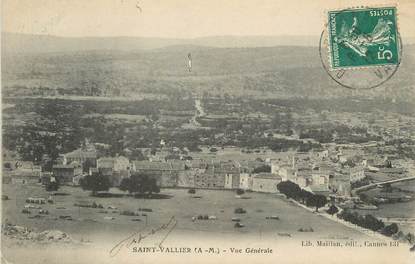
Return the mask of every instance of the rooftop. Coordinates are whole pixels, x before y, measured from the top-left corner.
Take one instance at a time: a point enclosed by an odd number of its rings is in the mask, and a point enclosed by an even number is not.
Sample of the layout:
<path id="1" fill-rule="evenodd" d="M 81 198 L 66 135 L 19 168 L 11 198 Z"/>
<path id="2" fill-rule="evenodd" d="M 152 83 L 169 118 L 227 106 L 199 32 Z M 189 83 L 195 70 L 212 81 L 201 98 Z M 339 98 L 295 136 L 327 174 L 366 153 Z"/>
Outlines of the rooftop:
<path id="1" fill-rule="evenodd" d="M 281 180 L 281 177 L 276 174 L 268 173 L 257 173 L 259 174 L 255 174 L 254 173 L 253 178 L 266 179 L 270 179 Z"/>
<path id="2" fill-rule="evenodd" d="M 67 158 L 78 158 L 82 159 L 87 158 L 97 158 L 97 154 L 96 151 L 88 151 L 80 149 L 77 149 L 73 151 L 65 154 L 63 155 Z"/>
<path id="3" fill-rule="evenodd" d="M 56 165 L 53 165 L 53 169 L 73 169 L 77 167 L 79 166 L 76 164 L 68 164 L 66 165 L 60 164 Z"/>
<path id="4" fill-rule="evenodd" d="M 184 170 L 185 163 L 180 161 L 165 162 L 161 162 L 141 161 L 133 161 L 134 166 L 135 164 L 136 170 L 140 170 L 169 171 L 175 171 Z"/>

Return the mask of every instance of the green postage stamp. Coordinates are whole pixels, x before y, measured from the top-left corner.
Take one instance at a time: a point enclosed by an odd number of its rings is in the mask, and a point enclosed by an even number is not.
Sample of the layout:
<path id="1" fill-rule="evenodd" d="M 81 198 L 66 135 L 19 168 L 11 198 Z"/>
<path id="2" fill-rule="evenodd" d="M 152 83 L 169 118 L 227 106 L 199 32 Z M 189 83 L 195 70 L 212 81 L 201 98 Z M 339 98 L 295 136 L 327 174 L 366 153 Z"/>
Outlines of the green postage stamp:
<path id="1" fill-rule="evenodd" d="M 397 25 L 396 7 L 382 7 L 380 8 L 363 8 L 332 11 L 328 12 L 329 58 L 332 69 L 374 66 L 399 64 L 399 39 Z"/>

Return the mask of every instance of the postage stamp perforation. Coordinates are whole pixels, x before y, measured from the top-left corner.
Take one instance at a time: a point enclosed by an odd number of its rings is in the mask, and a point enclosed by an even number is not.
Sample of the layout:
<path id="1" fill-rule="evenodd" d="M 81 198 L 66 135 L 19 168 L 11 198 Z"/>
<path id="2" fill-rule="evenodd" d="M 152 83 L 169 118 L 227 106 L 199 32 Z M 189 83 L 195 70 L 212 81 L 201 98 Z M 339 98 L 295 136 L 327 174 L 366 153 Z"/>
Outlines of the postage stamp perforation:
<path id="1" fill-rule="evenodd" d="M 390 3 L 392 4 L 387 4 L 368 6 L 363 5 L 351 6 L 333 9 L 325 9 L 325 18 L 324 29 L 322 35 L 327 32 L 327 42 L 325 38 L 324 44 L 327 51 L 327 60 L 329 63 L 329 71 L 337 71 L 342 69 L 346 70 L 359 70 L 371 68 L 381 68 L 390 65 L 399 65 L 402 55 L 402 40 L 399 32 L 398 11 L 398 3 Z M 384 8 L 394 8 L 394 19 L 395 25 L 394 25 L 396 45 L 398 50 L 396 55 L 398 56 L 397 61 L 389 63 L 385 62 L 378 64 L 358 65 L 354 65 L 346 66 L 344 65 L 335 67 L 333 64 L 333 58 L 332 41 L 333 41 L 330 30 L 330 19 L 332 14 L 338 14 L 342 12 L 362 12 L 367 11 L 371 9 L 381 9 Z"/>

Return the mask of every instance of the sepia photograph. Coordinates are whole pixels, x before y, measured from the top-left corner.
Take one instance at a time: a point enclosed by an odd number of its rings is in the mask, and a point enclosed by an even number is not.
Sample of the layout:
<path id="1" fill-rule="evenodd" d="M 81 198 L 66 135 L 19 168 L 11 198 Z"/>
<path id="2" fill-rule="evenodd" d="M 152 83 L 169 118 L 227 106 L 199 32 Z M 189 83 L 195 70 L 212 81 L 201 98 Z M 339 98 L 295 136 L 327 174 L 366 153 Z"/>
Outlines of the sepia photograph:
<path id="1" fill-rule="evenodd" d="M 226 0 L 1 0 L 1 264 L 175 263 L 400 264 L 415 263 L 415 1 L 409 0 Z"/>

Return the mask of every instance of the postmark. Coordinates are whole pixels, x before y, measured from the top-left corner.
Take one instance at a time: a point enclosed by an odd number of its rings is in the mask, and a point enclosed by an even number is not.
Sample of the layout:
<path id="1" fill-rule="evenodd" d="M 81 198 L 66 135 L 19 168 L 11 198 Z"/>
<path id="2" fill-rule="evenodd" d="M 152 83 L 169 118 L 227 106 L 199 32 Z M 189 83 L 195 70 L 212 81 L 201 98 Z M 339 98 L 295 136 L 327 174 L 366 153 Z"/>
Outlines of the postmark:
<path id="1" fill-rule="evenodd" d="M 321 35 L 319 49 L 322 66 L 333 80 L 344 87 L 352 89 L 369 89 L 381 86 L 390 79 L 397 71 L 401 62 L 402 54 L 402 40 L 399 33 L 397 23 L 397 11 L 396 7 L 388 7 L 366 8 L 360 7 L 358 8 L 346 9 L 327 12 L 327 23 Z"/>

